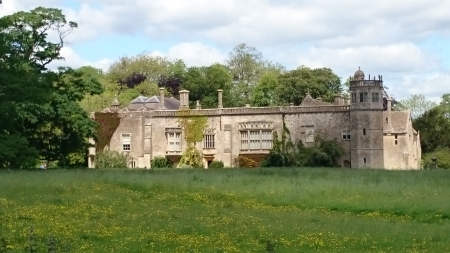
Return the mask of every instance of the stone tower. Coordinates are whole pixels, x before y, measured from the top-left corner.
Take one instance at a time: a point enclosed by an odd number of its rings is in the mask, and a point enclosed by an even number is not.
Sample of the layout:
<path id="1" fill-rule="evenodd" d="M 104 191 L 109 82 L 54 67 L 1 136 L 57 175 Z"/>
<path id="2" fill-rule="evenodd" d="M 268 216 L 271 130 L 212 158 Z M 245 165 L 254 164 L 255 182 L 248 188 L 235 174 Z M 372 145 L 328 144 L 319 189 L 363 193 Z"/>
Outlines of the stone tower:
<path id="1" fill-rule="evenodd" d="M 375 77 L 371 80 L 370 75 L 366 80 L 364 72 L 358 69 L 350 80 L 350 89 L 351 98 L 350 115 L 351 137 L 351 168 L 384 168 L 383 141 L 383 85 L 382 76 Z"/>

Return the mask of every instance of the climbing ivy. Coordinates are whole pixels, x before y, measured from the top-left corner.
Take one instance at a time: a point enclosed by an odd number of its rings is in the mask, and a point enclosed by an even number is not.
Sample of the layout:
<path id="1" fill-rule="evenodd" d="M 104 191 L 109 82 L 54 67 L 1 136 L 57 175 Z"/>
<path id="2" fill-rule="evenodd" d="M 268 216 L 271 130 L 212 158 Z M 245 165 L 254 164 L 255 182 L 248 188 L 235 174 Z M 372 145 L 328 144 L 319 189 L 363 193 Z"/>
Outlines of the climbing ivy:
<path id="1" fill-rule="evenodd" d="M 177 114 L 177 122 L 181 127 L 183 131 L 184 135 L 184 140 L 186 141 L 187 147 L 183 153 L 178 166 L 179 168 L 188 167 L 200 168 L 203 167 L 202 157 L 201 152 L 197 150 L 195 146 L 199 142 L 203 140 L 204 131 L 208 124 L 208 118 L 199 112 L 187 109 L 179 110 Z"/>
<path id="2" fill-rule="evenodd" d="M 114 133 L 118 127 L 120 123 L 120 117 L 119 119 L 118 113 L 102 113 L 98 112 L 96 113 L 95 114 L 95 120 L 98 124 L 97 131 L 96 152 L 100 152 L 109 144 Z"/>

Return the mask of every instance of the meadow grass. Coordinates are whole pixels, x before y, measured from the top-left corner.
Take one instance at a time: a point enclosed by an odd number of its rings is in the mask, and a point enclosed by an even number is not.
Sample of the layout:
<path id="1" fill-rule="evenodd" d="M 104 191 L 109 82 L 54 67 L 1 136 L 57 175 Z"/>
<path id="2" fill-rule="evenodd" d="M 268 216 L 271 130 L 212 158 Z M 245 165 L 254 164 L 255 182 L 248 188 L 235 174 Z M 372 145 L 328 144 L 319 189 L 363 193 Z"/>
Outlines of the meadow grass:
<path id="1" fill-rule="evenodd" d="M 71 252 L 298 252 L 450 252 L 450 171 L 439 170 L 425 171 L 344 170 L 336 169 L 298 168 L 294 169 L 272 169 L 155 170 L 86 170 L 0 171 L 0 237 L 6 238 L 13 252 L 22 252 L 27 242 L 28 228 L 33 225 L 40 252 L 44 252 L 48 235 L 54 235 L 57 240 L 70 245 Z"/>

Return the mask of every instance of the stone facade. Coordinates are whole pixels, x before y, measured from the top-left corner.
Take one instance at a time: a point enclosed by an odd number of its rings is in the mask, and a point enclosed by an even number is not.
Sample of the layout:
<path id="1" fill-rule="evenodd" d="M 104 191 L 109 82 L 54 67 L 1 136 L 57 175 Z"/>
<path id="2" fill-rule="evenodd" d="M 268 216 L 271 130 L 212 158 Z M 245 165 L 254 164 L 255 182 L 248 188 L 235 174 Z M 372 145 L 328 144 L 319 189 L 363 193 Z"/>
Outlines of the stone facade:
<path id="1" fill-rule="evenodd" d="M 299 106 L 260 107 L 222 108 L 222 90 L 219 90 L 218 109 L 202 109 L 199 103 L 190 111 L 207 116 L 208 126 L 204 134 L 204 140 L 196 145 L 203 155 L 205 168 L 213 160 L 222 161 L 225 166 L 233 166 L 234 159 L 240 155 L 246 155 L 258 162 L 262 161 L 269 153 L 273 143 L 273 131 L 281 133 L 284 124 L 290 130 L 292 141 L 301 141 L 306 145 L 312 145 L 317 135 L 338 140 L 346 152 L 339 160 L 340 167 L 400 169 L 420 169 L 421 154 L 419 133 L 412 128 L 410 111 L 391 111 L 391 101 L 388 98 L 388 109 L 384 112 L 382 92 L 383 86 L 382 77 L 365 79 L 364 73 L 359 69 L 350 81 L 350 101 L 338 95 L 332 103 L 327 103 L 318 98 L 314 99 L 308 94 Z M 177 110 L 188 108 L 189 92 L 185 90 L 180 92 L 180 101 L 173 98 L 164 98 L 164 90 L 161 88 L 160 95 L 149 98 L 139 97 L 128 106 L 120 110 L 118 108 L 118 101 L 114 101 L 110 108 L 105 108 L 104 113 L 117 112 L 121 121 L 113 136 L 109 145 L 109 149 L 127 153 L 131 156 L 130 168 L 150 168 L 151 160 L 156 157 L 166 157 L 177 164 L 186 145 L 183 136 L 183 132 L 177 122 Z M 90 148 L 89 166 L 94 168 L 95 148 Z"/>

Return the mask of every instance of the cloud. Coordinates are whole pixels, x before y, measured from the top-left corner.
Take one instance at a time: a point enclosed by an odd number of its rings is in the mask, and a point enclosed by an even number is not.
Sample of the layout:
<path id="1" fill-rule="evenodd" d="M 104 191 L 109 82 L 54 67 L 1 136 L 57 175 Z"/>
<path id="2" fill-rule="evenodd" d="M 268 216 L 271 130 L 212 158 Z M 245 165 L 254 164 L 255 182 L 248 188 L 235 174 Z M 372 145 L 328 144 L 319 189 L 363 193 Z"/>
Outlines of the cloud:
<path id="1" fill-rule="evenodd" d="M 71 47 L 65 46 L 65 47 L 61 49 L 61 56 L 65 59 L 63 60 L 52 61 L 47 68 L 55 70 L 56 69 L 60 66 L 65 66 L 73 68 L 78 68 L 84 66 L 92 66 L 103 70 L 106 71 L 113 62 L 113 60 L 105 58 L 94 62 L 87 61 L 85 60 L 74 51 Z"/>
<path id="2" fill-rule="evenodd" d="M 226 45 L 234 45 L 243 41 L 258 46 L 265 46 L 275 43 L 294 43 L 344 44 L 361 45 L 390 43 L 401 40 L 422 39 L 431 34 L 443 32 L 450 23 L 450 16 L 444 11 L 450 9 L 450 2 L 437 0 L 408 1 L 404 0 L 394 1 L 382 0 L 374 2 L 347 0 L 330 2 L 323 0 L 311 2 L 254 0 L 247 1 L 227 0 L 218 0 L 214 1 L 200 0 L 187 1 L 183 0 L 160 0 L 146 1 L 142 0 L 126 1 L 97 1 L 95 6 L 91 1 L 84 1 L 80 9 L 68 15 L 82 26 L 88 26 L 91 35 L 113 32 L 127 34 L 145 31 L 149 37 L 160 39 L 176 37 L 181 40 L 188 38 L 196 40 L 207 39 Z"/>
<path id="3" fill-rule="evenodd" d="M 422 94 L 429 99 L 438 102 L 441 100 L 442 95 L 446 93 L 450 93 L 448 88 L 450 85 L 450 69 L 446 70 L 428 74 L 423 76 L 415 75 L 410 75 L 404 76 L 402 81 L 400 82 L 399 89 L 404 89 L 402 98 L 406 98 L 413 94 Z"/>
<path id="4" fill-rule="evenodd" d="M 167 54 L 168 57 L 172 59 L 181 59 L 189 66 L 205 66 L 210 65 L 214 63 L 223 63 L 227 56 L 221 53 L 213 47 L 205 45 L 199 42 L 189 43 L 191 42 L 185 42 L 176 45 L 170 48 Z"/>
<path id="5" fill-rule="evenodd" d="M 78 22 L 79 28 L 67 38 L 73 44 L 77 43 L 95 41 L 102 37 L 114 38 L 115 35 L 124 36 L 144 37 L 142 49 L 156 54 L 184 60 L 188 66 L 208 65 L 214 62 L 223 62 L 227 57 L 224 51 L 231 51 L 233 47 L 241 43 L 256 47 L 266 58 L 280 63 L 291 69 L 303 64 L 312 67 L 328 67 L 345 78 L 354 72 L 359 66 L 369 74 L 382 74 L 392 91 L 403 96 L 420 90 L 432 96 L 443 91 L 440 85 L 447 83 L 449 74 L 448 57 L 438 49 L 450 41 L 450 16 L 447 12 L 450 8 L 450 1 L 434 0 L 386 0 L 372 1 L 350 0 L 333 1 L 325 0 L 306 1 L 286 0 L 250 0 L 246 1 L 230 0 L 151 0 L 81 0 L 71 1 L 71 5 L 62 6 L 67 1 L 53 0 L 34 1 L 30 0 L 3 1 L 0 15 L 10 14 L 18 10 L 28 10 L 38 6 L 52 6 L 63 9 L 68 19 Z M 76 66 L 88 64 L 105 67 L 111 60 L 105 59 L 92 62 L 83 60 L 84 55 L 79 55 L 70 48 L 64 52 L 67 59 L 64 63 Z M 134 52 L 125 45 L 116 50 L 124 55 Z M 437 38 L 436 42 L 441 46 L 424 45 L 429 38 Z M 426 84 L 434 88 L 422 88 Z M 93 47 L 92 51 L 103 50 Z M 151 46 L 148 41 L 156 42 Z"/>
<path id="6" fill-rule="evenodd" d="M 401 43 L 384 46 L 369 46 L 338 48 L 319 48 L 313 47 L 308 50 L 305 55 L 302 55 L 297 58 L 298 65 L 305 65 L 313 67 L 329 67 L 339 72 L 348 72 L 353 73 L 359 66 L 367 70 L 388 73 L 400 73 L 415 72 L 420 73 L 431 70 L 439 66 L 439 60 L 432 56 L 428 55 L 412 43 Z"/>

